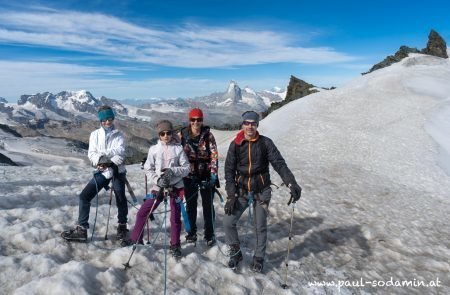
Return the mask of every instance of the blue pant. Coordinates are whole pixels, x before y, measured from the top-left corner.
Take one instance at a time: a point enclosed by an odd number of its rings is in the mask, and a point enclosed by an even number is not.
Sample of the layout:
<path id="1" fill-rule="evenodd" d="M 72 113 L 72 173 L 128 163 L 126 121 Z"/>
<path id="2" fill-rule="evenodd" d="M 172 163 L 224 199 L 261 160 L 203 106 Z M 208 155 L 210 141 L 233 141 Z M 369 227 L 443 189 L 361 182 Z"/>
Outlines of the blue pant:
<path id="1" fill-rule="evenodd" d="M 98 173 L 93 175 L 94 176 L 85 187 L 79 196 L 79 211 L 78 224 L 85 228 L 89 228 L 89 215 L 90 211 L 91 201 L 102 189 L 107 187 L 111 181 L 110 179 L 106 179 L 102 174 Z M 116 199 L 116 204 L 118 208 L 118 222 L 123 224 L 127 223 L 127 219 L 128 209 L 127 202 L 125 194 L 125 183 L 123 179 L 125 175 L 124 173 L 119 175 L 119 177 L 114 177 L 112 180 L 112 188 L 114 192 Z"/>

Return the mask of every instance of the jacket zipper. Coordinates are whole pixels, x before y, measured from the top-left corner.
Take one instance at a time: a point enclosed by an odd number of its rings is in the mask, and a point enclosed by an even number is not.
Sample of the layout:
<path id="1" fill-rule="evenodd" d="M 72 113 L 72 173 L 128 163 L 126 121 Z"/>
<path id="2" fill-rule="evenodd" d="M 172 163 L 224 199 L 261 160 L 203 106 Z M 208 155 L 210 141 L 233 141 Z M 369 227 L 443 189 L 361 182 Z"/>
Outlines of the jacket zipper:
<path id="1" fill-rule="evenodd" d="M 249 176 L 248 183 L 248 192 L 252 191 L 251 190 L 251 173 L 250 175 L 252 163 L 251 160 L 251 141 L 249 141 L 248 148 L 249 167 L 248 172 L 248 178 Z"/>

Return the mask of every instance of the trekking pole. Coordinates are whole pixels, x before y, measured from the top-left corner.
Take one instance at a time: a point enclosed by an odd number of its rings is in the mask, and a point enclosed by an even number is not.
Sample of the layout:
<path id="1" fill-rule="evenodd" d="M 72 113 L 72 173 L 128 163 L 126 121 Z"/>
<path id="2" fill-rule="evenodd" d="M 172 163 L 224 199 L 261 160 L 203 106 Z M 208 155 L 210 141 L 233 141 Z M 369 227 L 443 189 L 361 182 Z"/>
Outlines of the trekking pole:
<path id="1" fill-rule="evenodd" d="M 110 187 L 110 191 L 109 206 L 107 221 L 107 223 L 105 235 L 105 240 L 108 240 L 108 237 L 107 237 L 109 225 L 110 213 L 112 201 L 112 193 L 113 189 L 114 188 Z M 113 180 L 113 185 L 114 183 L 114 178 Z"/>
<path id="2" fill-rule="evenodd" d="M 148 218 L 147 218 L 146 222 L 147 232 L 147 244 L 150 244 L 150 234 Z M 148 187 L 147 180 L 148 182 L 147 176 L 144 171 L 144 175 L 145 191 L 145 196 L 149 195 L 148 194 Z M 144 170 L 144 165 L 146 161 L 146 157 L 141 163 L 141 169 Z"/>
<path id="3" fill-rule="evenodd" d="M 146 221 L 147 231 L 147 244 L 150 244 L 150 235 L 149 224 L 148 217 Z M 145 173 L 145 193 L 146 197 L 148 193 L 147 180 L 147 176 Z"/>
<path id="4" fill-rule="evenodd" d="M 164 202 L 165 206 L 164 223 L 164 253 L 165 257 L 164 264 L 165 271 L 164 278 L 164 294 L 166 295 L 167 289 L 167 231 L 167 201 L 168 191 L 166 187 L 164 190 Z"/>
<path id="5" fill-rule="evenodd" d="M 138 237 L 138 238 L 133 245 L 132 252 L 127 262 L 124 264 L 123 264 L 125 267 L 124 271 L 131 267 L 129 263 L 130 262 L 133 255 L 137 247 L 137 245 L 139 241 L 141 236 L 143 235 L 144 227 L 143 227 Z M 148 220 L 151 213 L 155 207 L 156 203 L 157 203 L 157 199 L 155 198 L 151 208 L 149 212 L 146 217 L 147 223 L 148 225 Z"/>
<path id="6" fill-rule="evenodd" d="M 293 219 L 295 206 L 296 203 L 294 202 L 290 205 L 292 206 L 291 215 L 290 225 L 288 242 L 288 246 L 286 258 L 285 262 L 286 270 L 284 284 L 280 284 L 283 289 L 288 289 L 287 281 L 288 269 L 288 259 L 289 257 L 291 244 L 292 236 Z"/>
<path id="7" fill-rule="evenodd" d="M 93 240 L 93 238 L 95 231 L 96 224 L 98 212 L 99 197 L 99 193 L 98 184 L 96 178 L 95 179 L 96 175 L 97 174 L 101 173 L 97 170 L 95 170 L 93 175 L 93 179 L 95 183 L 96 189 L 96 211 L 94 221 L 93 228 L 91 236 L 91 243 Z"/>

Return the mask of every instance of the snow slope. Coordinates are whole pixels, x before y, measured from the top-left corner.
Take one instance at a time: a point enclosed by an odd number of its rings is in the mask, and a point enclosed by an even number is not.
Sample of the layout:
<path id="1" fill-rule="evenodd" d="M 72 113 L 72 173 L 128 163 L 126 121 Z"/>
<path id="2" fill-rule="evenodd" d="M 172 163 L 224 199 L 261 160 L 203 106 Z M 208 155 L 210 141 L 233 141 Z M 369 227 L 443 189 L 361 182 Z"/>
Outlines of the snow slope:
<path id="1" fill-rule="evenodd" d="M 450 230 L 448 224 L 450 209 L 450 177 L 445 165 L 449 139 L 444 136 L 450 114 L 448 106 L 450 67 L 448 60 L 415 54 L 402 62 L 355 79 L 344 87 L 311 95 L 295 101 L 270 114 L 260 125 L 260 131 L 274 140 L 304 191 L 300 202 L 295 206 L 291 249 L 287 274 L 287 291 L 279 287 L 285 281 L 286 269 L 285 265 L 291 208 L 286 205 L 289 195 L 285 187 L 275 188 L 270 208 L 267 255 L 263 274 L 255 274 L 248 269 L 255 240 L 246 212 L 241 219 L 240 233 L 244 259 L 242 267 L 236 272 L 227 269 L 222 225 L 223 209 L 216 199 L 218 246 L 209 249 L 200 241 L 196 247 L 182 243 L 183 258 L 178 262 L 168 257 L 167 292 L 171 294 L 450 294 Z M 164 234 L 156 235 L 163 217 L 160 213 L 151 228 L 155 244 L 138 248 L 131 261 L 132 268 L 124 272 L 123 265 L 131 255 L 131 248 L 119 248 L 111 241 L 104 241 L 108 208 L 108 194 L 100 193 L 94 241 L 87 244 L 68 244 L 59 239 L 59 233 L 77 220 L 78 196 L 93 170 L 80 163 L 37 164 L 25 167 L 0 167 L 1 196 L 0 201 L 0 283 L 5 294 L 162 294 L 164 290 Z M 138 165 L 127 166 L 129 180 L 140 199 L 144 194 L 143 173 Z M 221 167 L 230 141 L 236 132 L 214 131 L 219 146 Z M 390 282 L 410 282 L 409 286 L 379 286 Z M 130 207 L 129 224 L 133 226 L 137 209 Z M 115 230 L 115 218 L 111 217 L 109 232 L 112 240 Z M 94 198 L 90 224 L 94 223 L 96 202 Z M 280 186 L 280 178 L 273 172 L 272 181 Z M 199 232 L 203 227 L 202 218 L 198 217 Z M 433 282 L 439 286 L 416 286 Z M 115 216 L 117 210 L 113 205 L 110 216 Z M 322 287 L 313 282 L 325 283 Z"/>

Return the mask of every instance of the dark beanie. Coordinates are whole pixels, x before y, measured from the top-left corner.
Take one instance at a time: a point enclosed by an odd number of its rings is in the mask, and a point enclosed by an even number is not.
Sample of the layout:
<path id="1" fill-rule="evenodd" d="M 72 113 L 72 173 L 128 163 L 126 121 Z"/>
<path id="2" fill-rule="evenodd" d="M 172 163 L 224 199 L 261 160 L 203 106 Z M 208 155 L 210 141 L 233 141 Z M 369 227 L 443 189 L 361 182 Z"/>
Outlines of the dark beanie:
<path id="1" fill-rule="evenodd" d="M 155 127 L 157 132 L 159 133 L 163 131 L 173 131 L 173 127 L 171 122 L 167 120 L 162 120 L 157 123 Z"/>
<path id="2" fill-rule="evenodd" d="M 259 116 L 256 112 L 252 111 L 247 111 L 243 113 L 242 116 L 243 121 L 250 120 L 257 122 L 259 122 Z"/>

